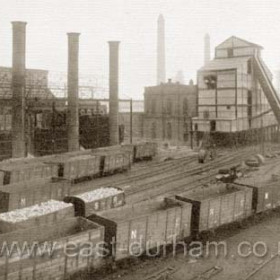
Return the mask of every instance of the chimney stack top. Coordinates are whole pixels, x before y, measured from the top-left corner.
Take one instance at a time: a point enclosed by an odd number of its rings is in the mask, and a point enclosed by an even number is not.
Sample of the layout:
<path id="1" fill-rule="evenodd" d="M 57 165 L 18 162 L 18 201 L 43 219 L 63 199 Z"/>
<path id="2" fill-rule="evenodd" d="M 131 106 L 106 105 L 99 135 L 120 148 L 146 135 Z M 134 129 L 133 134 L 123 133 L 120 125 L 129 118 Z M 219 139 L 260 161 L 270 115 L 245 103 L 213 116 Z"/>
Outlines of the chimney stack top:
<path id="1" fill-rule="evenodd" d="M 114 44 L 118 45 L 120 42 L 121 41 L 108 41 L 109 46 L 110 44 Z"/>
<path id="2" fill-rule="evenodd" d="M 28 22 L 20 21 L 13 21 L 10 23 L 17 25 L 15 24 L 20 25 L 26 25 L 27 23 Z"/>
<path id="3" fill-rule="evenodd" d="M 80 34 L 81 33 L 74 32 L 70 32 L 66 34 L 69 36 L 79 36 Z"/>

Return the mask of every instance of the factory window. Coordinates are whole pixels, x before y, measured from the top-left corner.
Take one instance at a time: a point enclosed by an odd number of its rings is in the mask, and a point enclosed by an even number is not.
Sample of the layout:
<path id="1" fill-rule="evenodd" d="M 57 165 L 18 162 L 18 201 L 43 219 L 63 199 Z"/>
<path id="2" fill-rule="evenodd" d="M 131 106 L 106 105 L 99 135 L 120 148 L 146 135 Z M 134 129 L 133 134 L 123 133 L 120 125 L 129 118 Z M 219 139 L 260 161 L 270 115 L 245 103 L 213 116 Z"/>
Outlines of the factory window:
<path id="1" fill-rule="evenodd" d="M 4 130 L 5 128 L 4 119 L 4 115 L 0 115 L 0 130 Z"/>
<path id="2" fill-rule="evenodd" d="M 156 124 L 154 123 L 152 123 L 151 131 L 151 135 L 152 139 L 155 139 L 156 137 Z"/>
<path id="3" fill-rule="evenodd" d="M 210 116 L 210 114 L 208 110 L 204 110 L 206 111 L 203 111 L 203 117 L 204 119 L 208 119 Z"/>
<path id="4" fill-rule="evenodd" d="M 233 48 L 228 48 L 227 51 L 229 59 L 231 57 L 233 57 Z"/>
<path id="5" fill-rule="evenodd" d="M 11 130 L 12 120 L 12 118 L 11 114 L 6 114 L 5 117 L 5 130 L 9 130 L 7 131 Z"/>
<path id="6" fill-rule="evenodd" d="M 167 101 L 167 114 L 172 114 L 172 100 L 169 98 Z"/>
<path id="7" fill-rule="evenodd" d="M 248 90 L 247 101 L 248 107 L 247 111 L 248 110 L 247 112 L 248 116 L 248 120 L 249 128 L 251 128 L 252 120 L 252 91 L 250 90 Z"/>
<path id="8" fill-rule="evenodd" d="M 42 128 L 43 117 L 42 113 L 37 113 L 35 116 L 36 127 L 38 128 Z"/>
<path id="9" fill-rule="evenodd" d="M 204 81 L 207 88 L 208 89 L 216 89 L 217 82 L 217 78 L 216 75 L 208 75 L 204 77 Z"/>
<path id="10" fill-rule="evenodd" d="M 168 123 L 167 126 L 167 137 L 169 140 L 172 139 L 172 127 L 171 123 Z"/>
<path id="11" fill-rule="evenodd" d="M 251 64 L 251 60 L 250 59 L 247 63 L 247 73 L 250 74 L 251 74 L 252 70 Z"/>
<path id="12" fill-rule="evenodd" d="M 184 98 L 183 103 L 183 114 L 186 115 L 187 115 L 188 107 L 188 102 L 187 98 Z"/>
<path id="13" fill-rule="evenodd" d="M 154 99 L 152 99 L 151 106 L 151 113 L 155 113 L 156 111 L 156 100 Z"/>

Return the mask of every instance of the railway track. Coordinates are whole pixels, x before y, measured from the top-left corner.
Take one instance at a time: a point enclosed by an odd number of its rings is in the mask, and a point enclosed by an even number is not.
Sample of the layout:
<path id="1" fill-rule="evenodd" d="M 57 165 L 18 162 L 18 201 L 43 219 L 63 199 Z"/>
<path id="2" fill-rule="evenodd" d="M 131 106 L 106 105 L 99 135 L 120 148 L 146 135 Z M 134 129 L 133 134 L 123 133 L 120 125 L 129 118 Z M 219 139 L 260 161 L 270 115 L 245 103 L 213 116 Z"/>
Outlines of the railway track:
<path id="1" fill-rule="evenodd" d="M 141 169 L 141 171 L 134 170 L 131 174 L 130 170 L 129 173 L 117 174 L 113 176 L 101 178 L 96 180 L 84 183 L 80 183 L 73 186 L 72 190 L 74 194 L 90 190 L 92 190 L 94 181 L 94 188 L 111 185 L 118 186 L 128 184 L 131 182 L 135 182 L 140 181 L 144 179 L 163 174 L 167 172 L 169 173 L 174 171 L 179 168 L 181 168 L 189 164 L 192 164 L 197 161 L 195 156 L 190 156 L 192 157 L 176 159 L 171 161 L 160 163 L 153 166 L 148 167 Z M 117 185 L 116 184 L 117 181 Z"/>
<path id="2" fill-rule="evenodd" d="M 215 160 L 204 164 L 198 164 L 196 155 L 189 156 L 188 158 L 181 158 L 161 163 L 134 171 L 131 173 L 122 174 L 100 179 L 91 182 L 76 184 L 72 189 L 72 194 L 75 194 L 84 192 L 101 187 L 106 186 L 122 187 L 125 191 L 129 201 L 136 202 L 167 193 L 172 190 L 178 190 L 183 189 L 187 185 L 194 184 L 196 181 L 202 183 L 208 180 L 217 173 L 219 169 L 239 163 L 252 154 L 252 151 L 247 151 L 242 149 L 228 155 L 221 156 Z M 178 182 L 182 183 L 177 187 Z"/>
<path id="3" fill-rule="evenodd" d="M 170 195 L 180 192 L 193 189 L 202 184 L 209 183 L 215 176 L 220 168 L 230 167 L 234 164 L 241 163 L 239 162 L 247 158 L 250 153 L 246 154 L 245 155 L 243 151 L 242 155 L 238 154 L 233 157 L 229 157 L 219 160 L 219 164 L 217 161 L 214 167 L 209 164 L 206 166 L 199 168 L 195 168 L 184 173 L 179 174 L 175 174 L 169 177 L 158 180 L 148 186 L 143 185 L 136 188 L 134 190 L 130 189 L 127 190 L 127 203 L 136 203 L 148 199 L 155 199 L 156 197 Z"/>
<path id="4" fill-rule="evenodd" d="M 157 163 L 147 167 L 141 167 L 141 170 L 136 169 L 128 172 L 130 173 L 117 174 L 113 176 L 106 177 L 100 178 L 94 180 L 94 187 L 92 182 L 81 183 L 73 186 L 71 194 L 77 194 L 83 192 L 89 191 L 96 188 L 106 186 L 121 186 L 128 185 L 132 182 L 136 185 L 138 181 L 143 183 L 143 180 L 154 177 L 158 175 L 166 174 L 167 176 L 174 171 L 181 169 L 189 164 L 196 166 L 201 166 L 197 162 L 197 155 L 191 155 L 191 156 L 175 159 L 170 161 Z M 148 181 L 144 183 L 149 183 Z"/>
<path id="5" fill-rule="evenodd" d="M 220 168 L 229 161 L 240 159 L 240 154 L 237 155 L 233 157 L 216 159 L 218 160 L 214 161 L 205 163 L 207 164 L 201 165 L 195 164 L 193 168 L 188 169 L 184 168 L 187 166 L 178 166 L 176 172 L 171 175 L 169 172 L 167 174 L 163 173 L 161 178 L 158 178 L 157 175 L 153 176 L 153 182 L 154 182 L 158 183 L 152 186 L 157 186 L 158 184 L 174 182 L 174 180 L 178 179 L 185 178 L 188 176 L 192 176 L 206 172 L 207 172 L 212 169 L 213 169 L 213 165 L 217 166 L 217 168 Z M 138 186 L 135 187 L 128 190 L 128 194 L 136 192 L 140 192 L 147 188 L 149 188 L 149 186 L 145 186 L 142 182 L 139 186 L 143 187 L 142 188 L 138 188 Z"/>

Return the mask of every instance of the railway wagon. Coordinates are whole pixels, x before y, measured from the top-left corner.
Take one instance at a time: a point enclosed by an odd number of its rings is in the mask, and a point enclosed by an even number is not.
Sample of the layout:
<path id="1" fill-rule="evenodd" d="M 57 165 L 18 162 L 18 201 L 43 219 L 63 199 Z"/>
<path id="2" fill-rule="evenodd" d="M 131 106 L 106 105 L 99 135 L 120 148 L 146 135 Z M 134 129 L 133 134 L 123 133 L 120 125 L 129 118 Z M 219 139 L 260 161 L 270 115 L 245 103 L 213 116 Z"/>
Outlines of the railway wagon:
<path id="1" fill-rule="evenodd" d="M 131 154 L 128 152 L 121 151 L 121 152 L 116 151 L 111 151 L 102 155 L 103 158 L 101 166 L 102 171 L 102 175 L 108 175 L 129 170 L 131 167 Z"/>
<path id="2" fill-rule="evenodd" d="M 152 159 L 157 153 L 157 143 L 151 142 L 140 142 L 142 143 L 138 143 L 134 144 L 134 161 L 139 161 L 148 159 Z"/>
<path id="3" fill-rule="evenodd" d="M 176 199 L 187 202 L 192 204 L 192 233 L 194 236 L 200 232 L 208 231 L 233 222 L 238 221 L 250 216 L 252 213 L 252 189 L 247 188 L 233 184 L 216 183 L 218 184 L 212 184 L 208 186 L 201 186 L 192 190 L 176 195 Z"/>
<path id="4" fill-rule="evenodd" d="M 99 176 L 101 172 L 101 155 L 86 155 L 70 156 L 66 154 L 62 155 L 58 155 L 54 156 L 45 162 L 46 163 L 52 166 L 53 165 L 57 166 L 58 170 L 57 176 L 73 181 L 89 177 Z"/>
<path id="5" fill-rule="evenodd" d="M 105 240 L 106 244 L 111 244 L 110 250 L 112 258 L 116 261 L 131 257 L 137 257 L 151 249 L 159 248 L 164 245 L 171 244 L 177 240 L 181 240 L 190 236 L 191 214 L 192 205 L 187 203 L 182 203 L 170 198 L 158 201 L 146 202 L 134 205 L 129 205 L 119 208 L 113 209 L 103 212 L 95 213 L 87 218 L 105 227 Z"/>
<path id="6" fill-rule="evenodd" d="M 105 147 L 97 148 L 91 150 L 91 153 L 94 154 L 101 154 L 105 155 L 109 153 L 113 154 L 116 153 L 128 153 L 130 157 L 129 156 L 131 165 L 133 163 L 134 149 L 134 145 L 132 144 L 120 144 L 122 145 L 117 145 Z"/>
<path id="7" fill-rule="evenodd" d="M 0 212 L 6 212 L 27 207 L 43 202 L 53 199 L 54 200 L 63 200 L 65 196 L 68 196 L 70 192 L 70 185 L 66 180 L 58 178 L 46 178 L 42 179 L 36 179 L 32 181 L 26 181 L 9 185 L 5 185 L 0 188 Z"/>
<path id="8" fill-rule="evenodd" d="M 17 161 L 5 162 L 0 163 L 1 176 L 0 177 L 2 180 L 0 183 L 2 185 L 10 184 L 20 182 L 26 181 L 30 181 L 35 179 L 44 178 L 57 177 L 58 170 L 56 166 L 50 166 L 37 160 L 23 160 L 25 159 Z"/>
<path id="9" fill-rule="evenodd" d="M 96 212 L 110 209 L 122 206 L 125 204 L 125 197 L 123 189 L 112 187 L 103 187 L 94 190 L 76 195 L 68 196 L 63 199 L 67 203 L 73 203 L 75 211 L 75 215 L 78 216 L 86 217 Z"/>
<path id="10" fill-rule="evenodd" d="M 259 213 L 280 206 L 280 180 L 270 174 L 262 174 L 258 171 L 250 174 L 246 177 L 239 178 L 234 182 L 241 185 L 252 189 L 253 193 L 253 202 L 252 206 L 255 213 Z"/>
<path id="11" fill-rule="evenodd" d="M 20 254 L 21 252 L 15 251 L 13 255 L 2 254 L 0 257 L 0 280 L 34 280 L 58 280 L 66 279 L 72 274 L 78 271 L 87 268 L 99 268 L 102 263 L 102 259 L 96 254 L 90 252 L 85 254 L 86 243 L 90 243 L 93 249 L 98 248 L 104 239 L 104 229 L 103 227 L 81 217 L 75 217 L 50 225 L 45 225 L 28 229 L 25 229 L 5 234 L 0 235 L 0 244 L 7 244 L 9 249 L 15 241 L 21 249 L 25 245 L 29 248 L 37 244 L 42 245 L 36 247 L 32 254 Z M 47 248 L 44 254 L 43 248 Z"/>
<path id="12" fill-rule="evenodd" d="M 53 200 L 52 200 L 28 207 L 7 212 L 0 214 L 0 231 L 3 233 L 19 230 L 19 229 L 30 228 L 37 226 L 52 224 L 56 222 L 61 221 L 68 218 L 74 217 L 74 208 L 72 204 Z"/>

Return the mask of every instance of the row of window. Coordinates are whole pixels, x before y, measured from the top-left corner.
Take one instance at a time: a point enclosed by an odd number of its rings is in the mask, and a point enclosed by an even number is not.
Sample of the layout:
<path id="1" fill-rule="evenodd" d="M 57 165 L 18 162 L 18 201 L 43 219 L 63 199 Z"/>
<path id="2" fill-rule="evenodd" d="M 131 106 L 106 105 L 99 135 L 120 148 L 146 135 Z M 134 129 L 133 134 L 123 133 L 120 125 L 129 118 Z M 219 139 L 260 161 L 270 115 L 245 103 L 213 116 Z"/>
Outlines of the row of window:
<path id="1" fill-rule="evenodd" d="M 236 79 L 235 71 L 231 71 L 227 73 L 225 72 L 220 72 L 217 74 L 208 74 L 203 77 L 204 85 L 205 83 L 206 88 L 210 90 L 213 89 L 227 87 L 235 87 Z M 251 74 L 252 72 L 252 64 L 251 60 L 248 60 L 247 65 L 247 74 Z M 244 75 L 239 78 L 242 80 L 247 76 Z M 218 79 L 217 77 L 218 74 Z"/>
<path id="2" fill-rule="evenodd" d="M 161 111 L 160 109 L 160 111 L 164 113 L 171 114 L 173 113 L 173 103 L 172 99 L 168 99 L 166 105 L 167 106 L 162 106 L 162 104 L 160 104 Z M 152 99 L 150 103 L 147 104 L 147 113 L 156 113 L 157 111 L 157 104 L 156 106 L 157 101 L 156 99 Z M 184 97 L 182 106 L 183 112 L 183 114 L 186 114 L 188 110 L 188 101 L 186 97 L 185 99 Z M 178 109 L 176 108 L 175 108 L 176 110 Z"/>
<path id="3" fill-rule="evenodd" d="M 0 115 L 0 130 L 3 131 L 7 131 L 11 130 L 12 121 L 12 117 L 11 114 L 6 114 L 4 115 Z"/>
<path id="4" fill-rule="evenodd" d="M 167 122 L 166 129 L 167 130 L 163 129 L 162 133 L 163 131 L 162 139 L 168 138 L 167 139 L 171 141 L 174 133 L 172 130 L 172 124 Z M 151 126 L 151 138 L 154 139 L 159 138 L 162 136 L 158 136 L 157 133 L 157 127 L 155 122 L 153 122 Z M 183 137 L 184 141 L 188 141 L 189 139 L 189 125 L 186 123 L 185 122 L 183 129 Z M 175 133 L 176 135 L 176 132 Z"/>

